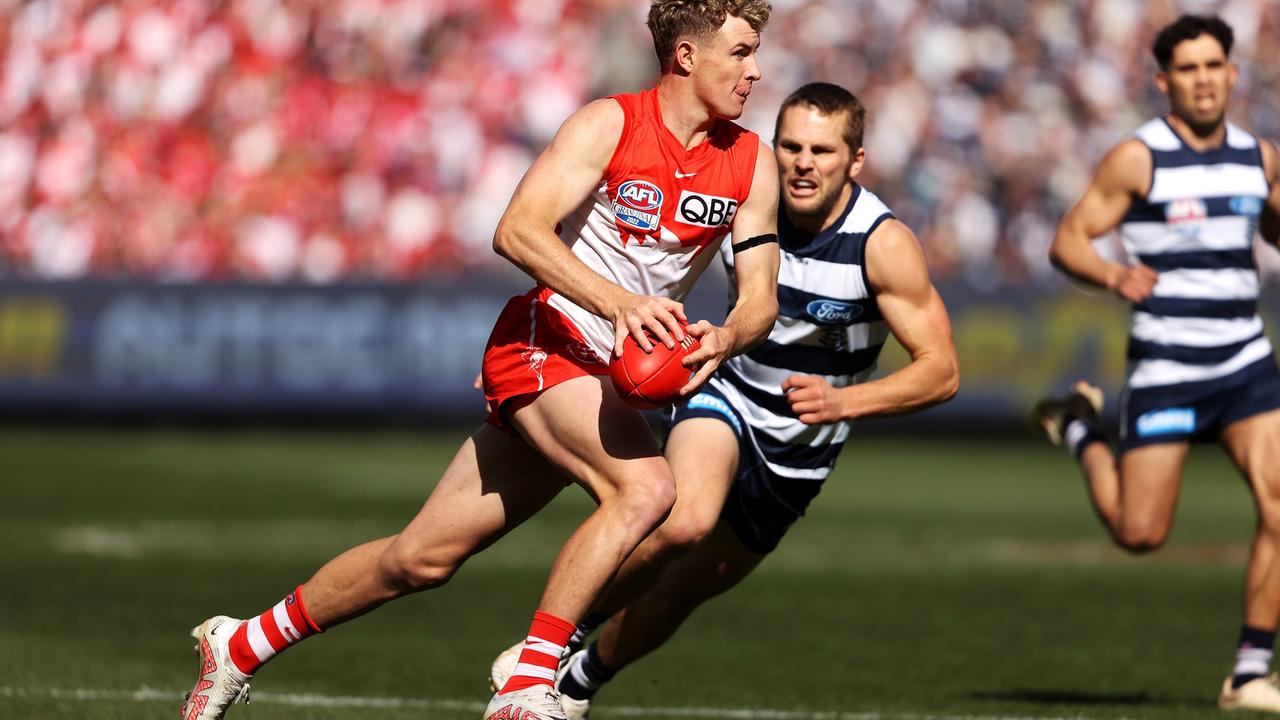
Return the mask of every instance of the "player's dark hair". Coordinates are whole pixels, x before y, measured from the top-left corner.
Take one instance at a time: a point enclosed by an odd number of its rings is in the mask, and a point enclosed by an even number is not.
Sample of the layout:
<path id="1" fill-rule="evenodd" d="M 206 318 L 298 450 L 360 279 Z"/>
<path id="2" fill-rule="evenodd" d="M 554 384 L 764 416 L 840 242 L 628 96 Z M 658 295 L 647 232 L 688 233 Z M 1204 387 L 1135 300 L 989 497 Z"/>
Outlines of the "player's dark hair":
<path id="1" fill-rule="evenodd" d="M 1218 41 L 1224 51 L 1224 55 L 1229 56 L 1234 42 L 1234 34 L 1232 28 L 1218 16 L 1184 14 L 1159 32 L 1153 44 L 1152 51 L 1161 70 L 1168 71 L 1175 47 L 1182 42 L 1194 39 L 1202 35 L 1209 35 Z"/>
<path id="2" fill-rule="evenodd" d="M 650 9 L 647 20 L 661 69 L 666 72 L 674 58 L 676 45 L 682 40 L 688 39 L 700 44 L 712 38 L 730 16 L 742 18 L 758 33 L 763 31 L 769 19 L 772 8 L 768 0 L 653 0 Z"/>
<path id="3" fill-rule="evenodd" d="M 776 140 L 783 115 L 790 107 L 803 104 L 815 108 L 824 115 L 830 116 L 842 112 L 846 114 L 846 124 L 842 137 L 852 153 L 862 147 L 865 119 L 865 108 L 857 97 L 839 85 L 822 82 L 813 82 L 800 87 L 786 98 L 780 108 L 776 119 L 774 136 Z"/>

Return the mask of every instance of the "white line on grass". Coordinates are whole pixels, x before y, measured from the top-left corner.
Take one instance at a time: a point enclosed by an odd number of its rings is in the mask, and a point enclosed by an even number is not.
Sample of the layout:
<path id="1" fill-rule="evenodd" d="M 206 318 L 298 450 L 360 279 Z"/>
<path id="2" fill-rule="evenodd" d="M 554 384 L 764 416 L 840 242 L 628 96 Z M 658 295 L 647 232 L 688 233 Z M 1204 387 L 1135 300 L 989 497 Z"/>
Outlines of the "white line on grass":
<path id="1" fill-rule="evenodd" d="M 882 712 L 853 712 L 780 710 L 753 708 L 672 707 L 603 706 L 594 711 L 600 715 L 638 717 L 703 718 L 719 720 L 1102 720 L 1084 715 L 1060 716 L 959 715 Z M 253 693 L 252 702 L 306 707 L 347 708 L 403 708 L 482 712 L 486 705 L 480 702 L 442 699 L 353 696 L 335 696 L 312 694 L 273 693 Z M 157 690 L 145 686 L 133 691 L 83 688 L 28 688 L 0 686 L 0 697 L 25 697 L 75 701 L 181 702 L 182 693 Z"/>
<path id="2" fill-rule="evenodd" d="M 250 697 L 254 704 L 260 703 L 312 707 L 341 708 L 410 708 L 482 712 L 485 708 L 484 702 L 383 697 L 333 696 L 315 694 L 265 693 L 253 692 Z M 0 697 L 43 697 L 60 700 L 91 701 L 182 702 L 183 693 L 171 691 L 162 691 L 144 686 L 135 691 L 80 688 L 26 688 L 0 687 Z"/>

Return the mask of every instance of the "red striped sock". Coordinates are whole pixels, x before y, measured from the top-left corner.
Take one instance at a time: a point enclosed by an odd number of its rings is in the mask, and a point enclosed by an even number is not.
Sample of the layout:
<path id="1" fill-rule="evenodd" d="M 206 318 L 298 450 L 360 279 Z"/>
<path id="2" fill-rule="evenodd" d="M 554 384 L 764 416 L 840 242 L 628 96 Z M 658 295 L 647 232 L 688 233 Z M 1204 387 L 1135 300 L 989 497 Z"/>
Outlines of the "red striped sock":
<path id="1" fill-rule="evenodd" d="M 295 591 L 259 616 L 243 622 L 233 634 L 229 642 L 229 653 L 234 666 L 243 673 L 251 675 L 275 655 L 297 642 L 322 631 L 311 619 L 304 606 L 301 585 Z"/>
<path id="2" fill-rule="evenodd" d="M 547 613 L 536 611 L 530 630 L 514 672 L 499 693 L 503 694 L 539 685 L 553 686 L 562 653 L 575 628 L 574 624 Z"/>

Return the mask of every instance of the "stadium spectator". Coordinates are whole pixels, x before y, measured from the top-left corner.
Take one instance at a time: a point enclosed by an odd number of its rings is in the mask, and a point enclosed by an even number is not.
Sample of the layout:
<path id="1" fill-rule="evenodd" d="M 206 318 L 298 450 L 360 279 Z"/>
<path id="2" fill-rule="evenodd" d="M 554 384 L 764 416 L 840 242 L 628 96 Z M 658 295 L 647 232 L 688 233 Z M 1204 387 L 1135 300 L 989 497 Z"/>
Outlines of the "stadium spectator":
<path id="1" fill-rule="evenodd" d="M 643 0 L 558 0 L 547 2 L 435 0 L 230 0 L 226 2 L 139 0 L 124 5 L 76 0 L 0 1 L 0 275 L 52 278 L 115 276 L 184 280 L 236 277 L 257 280 L 407 279 L 508 271 L 486 246 L 494 225 L 518 178 L 569 111 L 594 96 L 640 89 L 652 81 L 649 66 L 630 61 L 648 52 Z M 1280 33 L 1280 6 L 1266 0 L 1180 0 L 1173 2 L 1006 3 L 995 0 L 864 0 L 852 14 L 843 0 L 780 0 L 774 32 L 761 54 L 772 75 L 744 119 L 746 127 L 768 134 L 783 89 L 821 78 L 853 88 L 878 113 L 868 118 L 869 182 L 921 236 L 935 277 L 963 279 L 980 288 L 1025 282 L 1058 282 L 1045 259 L 1053 222 L 1067 209 L 1110 142 L 1161 108 L 1145 49 L 1158 29 L 1184 10 L 1216 11 L 1241 30 L 1236 57 L 1244 68 L 1232 116 L 1259 137 L 1280 137 L 1280 66 L 1273 62 Z"/>

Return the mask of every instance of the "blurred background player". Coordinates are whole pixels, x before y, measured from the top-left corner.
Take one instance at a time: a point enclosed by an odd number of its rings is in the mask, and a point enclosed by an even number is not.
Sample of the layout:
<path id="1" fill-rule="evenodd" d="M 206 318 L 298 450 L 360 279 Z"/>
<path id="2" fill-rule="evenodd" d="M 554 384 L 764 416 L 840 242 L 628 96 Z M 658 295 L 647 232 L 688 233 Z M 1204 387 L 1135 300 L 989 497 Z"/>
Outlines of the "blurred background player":
<path id="1" fill-rule="evenodd" d="M 1127 387 L 1121 401 L 1120 452 L 1118 462 L 1094 423 L 1102 404 L 1102 390 L 1082 381 L 1065 397 L 1040 402 L 1033 414 L 1054 443 L 1064 442 L 1084 472 L 1093 506 L 1119 546 L 1137 553 L 1158 549 L 1170 531 L 1189 442 L 1217 439 L 1248 482 L 1259 513 L 1244 586 L 1244 618 L 1233 675 L 1225 680 L 1217 703 L 1223 708 L 1280 712 L 1280 692 L 1275 675 L 1268 676 L 1280 605 L 1280 372 L 1256 308 L 1260 283 L 1252 249 L 1257 230 L 1273 245 L 1280 237 L 1280 160 L 1274 147 L 1225 120 L 1226 109 L 1239 72 L 1229 59 L 1234 31 L 1218 17 L 1184 15 L 1158 33 L 1153 49 L 1159 68 L 1155 83 L 1169 101 L 1169 114 L 1146 123 L 1103 158 L 1089 187 L 1060 223 L 1050 251 L 1053 263 L 1072 278 L 1110 290 L 1133 305 L 1129 343 Z M 1090 241 L 1117 228 L 1132 262 L 1127 266 L 1103 260 Z"/>
<path id="2" fill-rule="evenodd" d="M 725 359 L 763 340 L 775 318 L 777 174 L 772 157 L 758 137 L 734 124 L 759 73 L 755 55 L 771 6 L 760 0 L 719 0 L 704 3 L 656 0 L 648 19 L 662 71 L 656 89 L 594 101 L 571 116 L 522 179 L 494 236 L 494 249 L 539 282 L 533 291 L 512 299 L 498 319 L 484 356 L 483 376 L 491 417 L 461 447 L 422 509 L 400 534 L 361 545 L 336 557 L 274 607 L 247 622 L 217 615 L 194 629 L 200 661 L 196 686 L 182 708 L 184 720 L 220 719 L 230 703 L 247 694 L 249 676 L 289 645 L 408 593 L 441 586 L 466 559 L 542 508 L 572 479 L 599 501 L 599 507 L 571 536 L 556 559 L 514 673 L 493 698 L 484 717 L 552 720 L 563 717 L 552 682 L 562 649 L 596 595 L 636 546 L 667 515 L 674 501 L 674 480 L 640 412 L 620 402 L 606 378 L 609 360 L 629 332 L 647 349 L 646 329 L 670 347 L 689 332 L 702 346 L 684 361 L 697 369 L 684 391 L 698 387 Z M 722 327 L 700 322 L 685 327 L 681 300 L 714 254 L 710 252 L 732 229 L 740 300 Z"/>
<path id="3" fill-rule="evenodd" d="M 855 182 L 866 158 L 862 143 L 865 109 L 853 95 L 838 85 L 812 82 L 786 98 L 777 116 L 775 154 L 782 184 L 779 234 L 783 254 L 778 287 L 779 315 L 767 341 L 723 365 L 699 393 L 673 410 L 665 451 L 677 482 L 677 501 L 669 518 L 634 552 L 578 632 L 577 642 L 610 615 L 597 642 L 571 656 L 558 684 L 568 717 L 583 718 L 596 691 L 620 670 L 662 645 L 700 604 L 738 584 L 768 555 L 817 494 L 835 463 L 855 419 L 911 413 L 950 399 L 958 388 L 958 367 L 946 309 L 930 282 L 923 253 L 913 233 L 874 195 Z M 867 383 L 888 334 L 892 333 L 911 357 L 910 364 L 885 377 Z M 512 647 L 495 661 L 492 682 L 503 684 L 520 648 Z M 737 265 L 733 253 L 722 249 L 722 258 L 731 272 Z"/>

